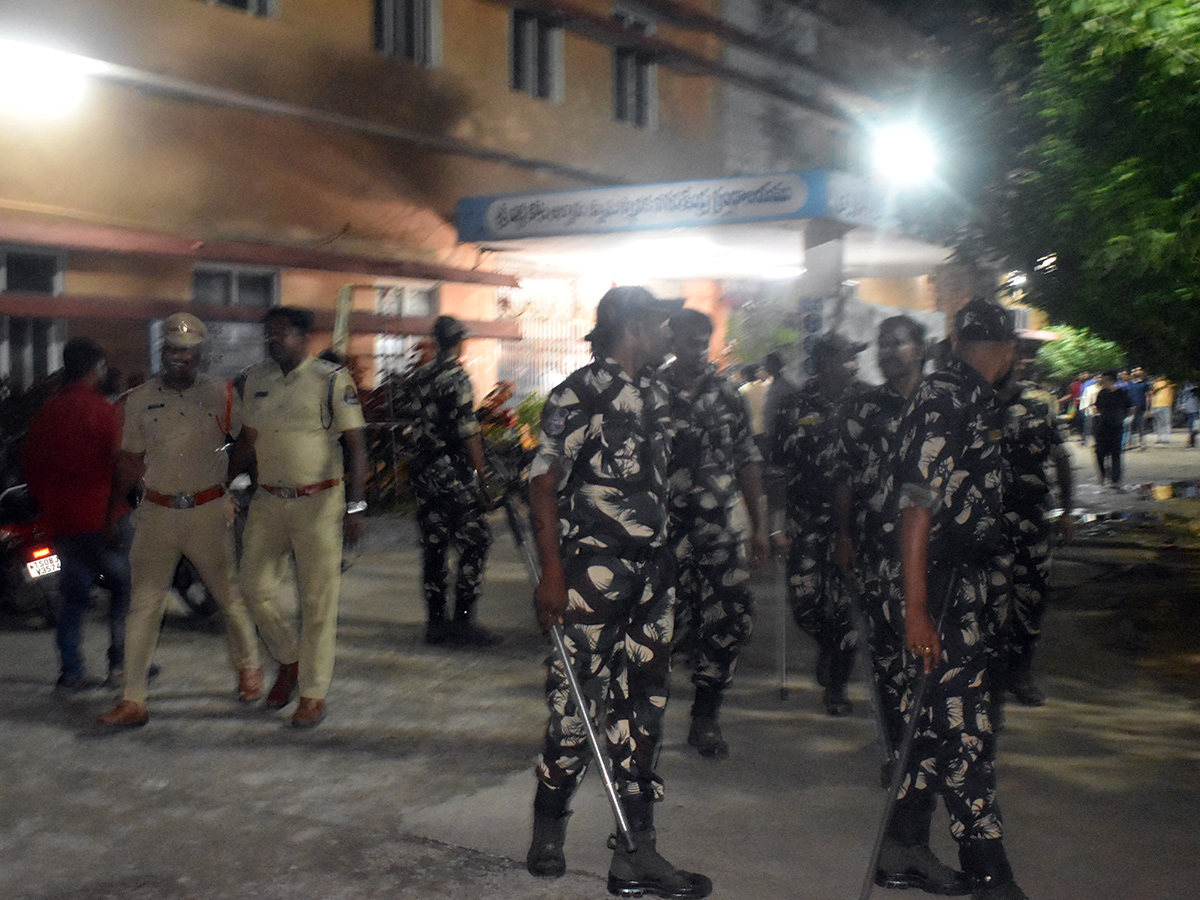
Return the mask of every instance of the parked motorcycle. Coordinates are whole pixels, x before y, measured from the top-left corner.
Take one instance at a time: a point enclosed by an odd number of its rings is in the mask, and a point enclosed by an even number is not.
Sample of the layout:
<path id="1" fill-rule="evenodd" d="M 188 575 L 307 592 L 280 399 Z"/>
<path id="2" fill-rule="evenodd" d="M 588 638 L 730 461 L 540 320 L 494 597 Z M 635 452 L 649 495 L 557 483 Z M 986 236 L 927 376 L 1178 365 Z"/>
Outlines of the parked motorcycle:
<path id="1" fill-rule="evenodd" d="M 46 627 L 53 627 L 57 621 L 60 561 L 52 545 L 39 528 L 37 510 L 25 485 L 19 484 L 0 492 L 0 611 L 13 616 L 41 619 Z"/>

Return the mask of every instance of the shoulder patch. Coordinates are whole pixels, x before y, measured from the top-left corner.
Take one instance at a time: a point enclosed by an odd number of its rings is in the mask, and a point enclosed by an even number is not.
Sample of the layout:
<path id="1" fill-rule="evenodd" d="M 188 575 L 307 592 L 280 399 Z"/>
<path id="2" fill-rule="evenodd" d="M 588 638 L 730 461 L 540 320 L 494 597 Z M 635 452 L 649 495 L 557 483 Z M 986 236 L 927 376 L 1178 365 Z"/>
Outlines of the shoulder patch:
<path id="1" fill-rule="evenodd" d="M 343 400 L 347 405 L 359 405 L 359 399 L 357 391 L 353 385 L 347 385 L 345 389 Z"/>

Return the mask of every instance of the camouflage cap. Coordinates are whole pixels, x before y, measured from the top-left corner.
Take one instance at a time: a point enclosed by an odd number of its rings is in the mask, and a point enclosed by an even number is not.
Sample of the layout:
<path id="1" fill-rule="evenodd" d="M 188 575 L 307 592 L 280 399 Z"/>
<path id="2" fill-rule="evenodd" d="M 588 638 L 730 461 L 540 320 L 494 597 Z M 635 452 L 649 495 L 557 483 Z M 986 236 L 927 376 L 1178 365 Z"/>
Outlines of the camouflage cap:
<path id="1" fill-rule="evenodd" d="M 468 331 L 464 324 L 453 316 L 441 315 L 436 318 L 432 327 L 432 333 L 439 347 L 443 349 L 447 349 L 453 346 L 468 336 Z"/>
<path id="2" fill-rule="evenodd" d="M 989 342 L 1006 342 L 1015 340 L 1014 316 L 1010 310 L 982 297 L 976 297 L 971 300 L 956 313 L 954 321 L 955 332 L 960 340 Z"/>
<path id="3" fill-rule="evenodd" d="M 164 323 L 164 340 L 168 346 L 180 348 L 192 348 L 206 340 L 207 330 L 203 322 L 193 315 L 186 313 L 177 313 L 168 317 Z"/>
<path id="4" fill-rule="evenodd" d="M 626 324 L 644 315 L 655 314 L 665 320 L 683 308 L 683 300 L 660 300 L 644 288 L 637 286 L 624 286 L 613 288 L 606 292 L 597 305 L 595 329 L 584 338 L 589 340 L 600 334 L 618 335 Z"/>

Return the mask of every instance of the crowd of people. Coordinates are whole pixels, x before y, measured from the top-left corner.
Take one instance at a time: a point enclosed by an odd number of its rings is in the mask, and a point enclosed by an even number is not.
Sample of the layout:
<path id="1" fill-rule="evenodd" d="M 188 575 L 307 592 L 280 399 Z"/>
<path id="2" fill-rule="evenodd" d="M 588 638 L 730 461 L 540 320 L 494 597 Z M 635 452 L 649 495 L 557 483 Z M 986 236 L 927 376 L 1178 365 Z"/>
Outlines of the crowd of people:
<path id="1" fill-rule="evenodd" d="M 1114 488 L 1120 488 L 1122 476 L 1122 453 L 1133 450 L 1144 450 L 1151 444 L 1170 445 L 1177 418 L 1181 417 L 1189 448 L 1195 448 L 1200 421 L 1200 394 L 1196 385 L 1188 382 L 1180 391 L 1165 375 L 1147 376 L 1141 366 L 1128 369 L 1091 373 L 1081 370 L 1059 399 L 1060 408 L 1070 428 L 1084 445 L 1093 442 L 1100 482 Z"/>
<path id="2" fill-rule="evenodd" d="M 860 383 L 855 359 L 868 346 L 829 332 L 810 347 L 814 376 L 798 389 L 786 379 L 781 355 L 765 361 L 771 383 L 751 399 L 710 362 L 711 319 L 637 287 L 611 289 L 600 301 L 589 340 L 595 358 L 549 393 L 528 478 L 528 500 L 539 564 L 534 604 L 541 628 L 561 627 L 566 656 L 547 660 L 547 725 L 536 774 L 528 871 L 542 878 L 562 875 L 571 798 L 589 764 L 608 766 L 629 828 L 625 840 L 613 839 L 608 889 L 620 896 L 706 897 L 713 887 L 707 877 L 675 867 L 659 853 L 653 811 L 665 788 L 656 767 L 674 655 L 683 656 L 694 688 L 688 742 L 705 759 L 730 755 L 719 714 L 755 616 L 748 569 L 776 556 L 787 572 L 787 598 L 797 624 L 817 645 L 816 676 L 830 717 L 852 712 L 847 686 L 856 652 L 865 647 L 898 789 L 874 873 L 878 885 L 997 900 L 1023 899 L 1005 855 L 993 767 L 1005 693 L 1033 706 L 1045 699 L 1031 674 L 1046 600 L 1050 495 L 1069 511 L 1072 483 L 1054 398 L 1026 380 L 1035 349 L 1017 342 L 1010 313 L 988 300 L 974 299 L 956 315 L 951 355 L 930 373 L 925 329 L 909 316 L 883 320 L 875 342 L 883 385 Z M 342 544 L 363 534 L 365 453 L 358 393 L 347 369 L 308 354 L 312 312 L 281 306 L 263 317 L 267 359 L 229 383 L 198 374 L 206 326 L 188 313 L 167 318 L 160 373 L 111 404 L 103 396 L 104 350 L 85 338 L 65 346 L 64 386 L 38 413 L 25 444 L 26 475 L 57 540 L 63 566 L 59 688 L 76 692 L 91 683 L 80 649 L 83 615 L 96 573 L 105 570 L 113 595 L 108 677 L 122 686 L 122 700 L 99 720 L 107 729 L 144 726 L 154 652 L 172 572 L 181 555 L 191 559 L 223 611 L 238 700 L 280 710 L 299 697 L 291 724 L 308 729 L 323 721 L 333 668 Z M 422 554 L 427 643 L 487 646 L 498 638 L 475 620 L 490 542 L 488 470 L 470 381 L 459 359 L 467 331 L 455 318 L 443 315 L 434 322 L 432 357 L 413 373 L 406 403 L 413 422 L 412 478 Z M 254 482 L 239 563 L 231 552 L 232 480 L 246 473 Z M 948 813 L 961 867 L 939 861 L 928 846 L 938 796 Z M 278 610 L 288 561 L 294 560 L 300 632 Z M 593 760 L 584 717 L 600 721 L 606 760 Z M 259 635 L 279 668 L 268 691 L 259 657 Z M 450 550 L 458 556 L 451 605 Z"/>

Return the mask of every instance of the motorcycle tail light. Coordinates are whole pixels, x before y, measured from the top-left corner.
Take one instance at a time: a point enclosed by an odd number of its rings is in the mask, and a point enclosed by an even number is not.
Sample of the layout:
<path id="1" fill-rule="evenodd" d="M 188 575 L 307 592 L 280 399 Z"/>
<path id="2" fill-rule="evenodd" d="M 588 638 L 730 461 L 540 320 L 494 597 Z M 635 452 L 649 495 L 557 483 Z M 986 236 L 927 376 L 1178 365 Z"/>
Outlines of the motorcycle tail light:
<path id="1" fill-rule="evenodd" d="M 35 560 L 44 558 L 52 554 L 52 548 L 43 546 L 35 548 L 31 551 L 31 558 Z"/>

